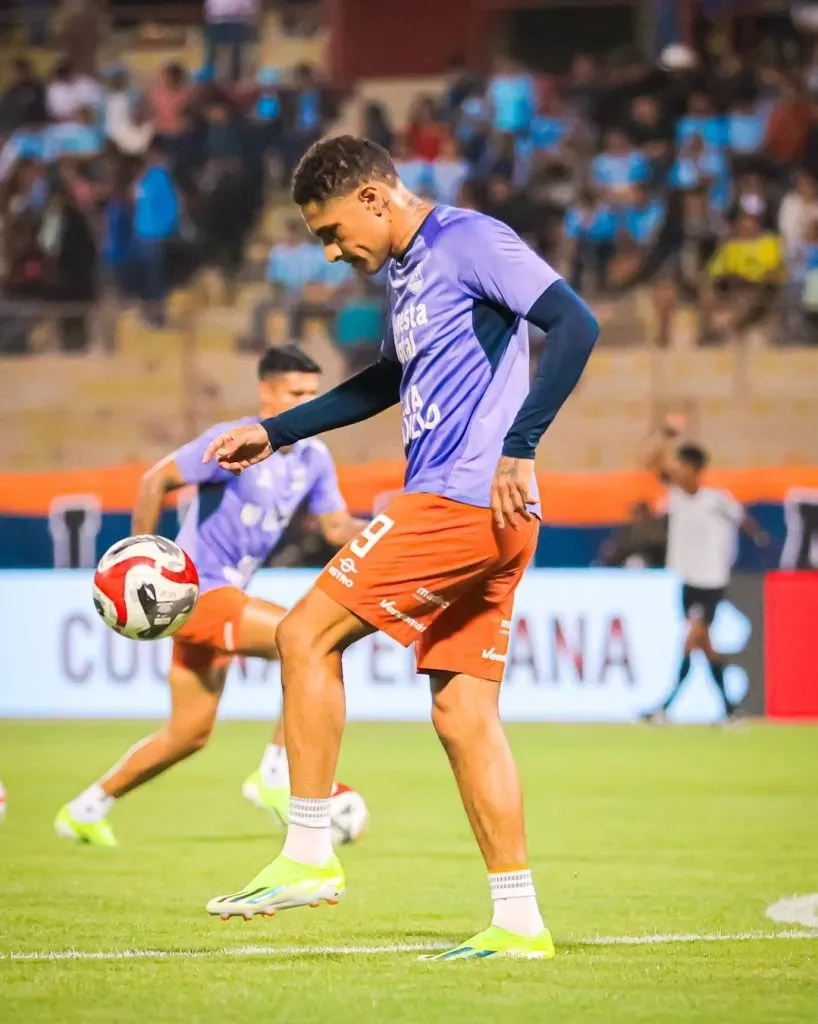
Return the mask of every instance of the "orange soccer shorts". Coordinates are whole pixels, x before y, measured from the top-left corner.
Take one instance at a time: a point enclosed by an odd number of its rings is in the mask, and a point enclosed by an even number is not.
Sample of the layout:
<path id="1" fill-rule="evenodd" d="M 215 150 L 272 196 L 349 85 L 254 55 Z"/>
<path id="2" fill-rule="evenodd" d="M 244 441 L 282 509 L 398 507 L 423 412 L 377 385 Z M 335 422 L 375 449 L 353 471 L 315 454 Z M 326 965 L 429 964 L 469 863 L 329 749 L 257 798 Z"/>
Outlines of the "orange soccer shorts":
<path id="1" fill-rule="evenodd" d="M 241 619 L 249 597 L 245 592 L 234 586 L 222 586 L 202 594 L 189 620 L 173 637 L 172 663 L 196 672 L 226 667 L 230 662 L 238 638 Z"/>
<path id="2" fill-rule="evenodd" d="M 316 582 L 319 588 L 358 617 L 406 646 L 415 642 L 418 671 L 451 671 L 497 681 L 502 679 L 508 643 L 515 591 L 536 547 L 539 521 L 519 519 L 517 531 L 508 526 L 498 531 L 490 509 L 471 506 L 429 493 L 407 493 L 399 496 L 331 560 Z"/>

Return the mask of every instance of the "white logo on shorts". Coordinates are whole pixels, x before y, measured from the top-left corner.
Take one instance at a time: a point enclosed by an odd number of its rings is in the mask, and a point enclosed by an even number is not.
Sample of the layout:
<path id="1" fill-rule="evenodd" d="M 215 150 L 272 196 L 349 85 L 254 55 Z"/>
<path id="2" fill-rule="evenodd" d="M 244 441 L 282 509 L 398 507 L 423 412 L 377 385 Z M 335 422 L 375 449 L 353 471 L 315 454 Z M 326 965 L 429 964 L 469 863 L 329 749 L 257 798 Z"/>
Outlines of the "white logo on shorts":
<path id="1" fill-rule="evenodd" d="M 438 594 L 431 592 L 424 587 L 420 587 L 415 591 L 415 596 L 419 599 L 425 602 L 439 607 L 444 610 L 450 607 L 450 602 Z"/>
<path id="2" fill-rule="evenodd" d="M 350 557 L 342 557 L 339 562 L 340 570 L 345 574 L 357 574 L 358 572 L 355 560 Z"/>
<path id="3" fill-rule="evenodd" d="M 498 653 L 494 647 L 487 649 L 483 649 L 481 656 L 484 660 L 503 663 L 506 663 L 506 656 Z"/>
<path id="4" fill-rule="evenodd" d="M 352 580 L 347 575 L 334 565 L 330 565 L 328 569 L 329 575 L 340 583 L 346 588 L 352 588 L 354 584 Z"/>
<path id="5" fill-rule="evenodd" d="M 393 600 L 382 599 L 379 606 L 394 617 L 404 622 L 416 631 L 421 633 L 425 632 L 427 627 L 422 623 L 398 609 Z"/>

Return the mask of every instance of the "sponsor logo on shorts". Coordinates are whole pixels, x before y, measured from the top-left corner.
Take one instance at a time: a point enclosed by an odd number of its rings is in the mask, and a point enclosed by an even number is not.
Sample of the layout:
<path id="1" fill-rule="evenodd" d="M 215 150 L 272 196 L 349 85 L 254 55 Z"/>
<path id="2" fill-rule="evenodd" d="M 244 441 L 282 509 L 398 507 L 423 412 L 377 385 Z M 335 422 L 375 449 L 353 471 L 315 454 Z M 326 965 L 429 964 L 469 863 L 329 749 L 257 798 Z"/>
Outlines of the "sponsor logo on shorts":
<path id="1" fill-rule="evenodd" d="M 359 573 L 354 559 L 348 556 L 340 559 L 339 565 L 342 572 L 348 575 Z"/>
<path id="2" fill-rule="evenodd" d="M 506 656 L 498 653 L 494 647 L 482 650 L 481 657 L 485 660 L 496 662 L 505 663 L 506 661 Z"/>
<path id="3" fill-rule="evenodd" d="M 393 600 L 382 599 L 380 603 L 380 607 L 396 618 L 404 622 L 417 632 L 422 633 L 426 631 L 426 626 L 397 608 Z"/>
<path id="4" fill-rule="evenodd" d="M 346 588 L 352 588 L 354 584 L 352 580 L 347 575 L 334 565 L 330 565 L 328 569 L 328 574 Z"/>
<path id="5" fill-rule="evenodd" d="M 438 594 L 431 592 L 424 587 L 420 587 L 415 591 L 415 596 L 419 599 L 425 602 L 439 607 L 444 610 L 450 607 L 450 602 Z"/>

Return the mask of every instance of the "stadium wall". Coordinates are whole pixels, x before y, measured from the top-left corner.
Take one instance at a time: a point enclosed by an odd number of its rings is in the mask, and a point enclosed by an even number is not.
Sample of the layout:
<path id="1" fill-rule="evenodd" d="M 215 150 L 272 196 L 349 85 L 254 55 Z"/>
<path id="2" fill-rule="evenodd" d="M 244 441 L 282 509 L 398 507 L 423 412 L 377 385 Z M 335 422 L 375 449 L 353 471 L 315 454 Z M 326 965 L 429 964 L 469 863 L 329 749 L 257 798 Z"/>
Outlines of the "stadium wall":
<path id="1" fill-rule="evenodd" d="M 505 718 L 518 721 L 632 721 L 661 702 L 675 674 L 684 627 L 677 579 L 665 572 L 610 570 L 558 571 L 530 570 L 523 581 L 515 611 L 502 702 Z M 0 648 L 3 652 L 3 680 L 0 686 L 0 717 L 99 718 L 160 717 L 168 711 L 166 678 L 171 642 L 135 643 L 108 631 L 93 609 L 90 572 L 50 570 L 0 573 Z M 427 719 L 430 704 L 427 681 L 415 674 L 413 655 L 380 634 L 358 643 L 344 657 L 349 718 L 361 720 Z M 752 713 L 764 713 L 763 576 L 739 576 L 714 622 L 715 645 L 730 656 L 725 681 L 730 695 Z M 221 710 L 225 718 L 270 719 L 278 712 L 280 698 L 278 668 L 263 661 L 235 661 Z M 672 711 L 675 721 L 696 723 L 718 721 L 722 711 L 703 659 L 697 654 L 687 685 Z M 306 570 L 271 570 L 258 573 L 252 592 L 289 606 L 312 584 L 316 573 Z"/>
<path id="2" fill-rule="evenodd" d="M 49 473 L 0 473 L 0 568 L 36 568 L 92 566 L 109 545 L 129 532 L 130 513 L 143 467 L 134 465 Z M 648 473 L 539 473 L 544 518 L 536 560 L 538 567 L 577 568 L 590 565 L 613 528 L 627 519 L 630 503 L 642 499 L 661 509 L 665 489 Z M 749 508 L 775 540 L 771 548 L 759 553 L 750 543 L 742 542 L 736 567 L 747 572 L 775 568 L 786 536 L 784 505 L 789 493 L 805 489 L 818 490 L 818 467 L 777 467 L 773 468 L 712 471 L 708 476 L 708 485 L 728 489 Z M 339 467 L 339 483 L 350 508 L 359 515 L 371 514 L 372 507 L 402 486 L 403 464 L 397 461 Z M 161 532 L 173 537 L 177 529 L 176 512 L 170 507 L 161 524 Z"/>

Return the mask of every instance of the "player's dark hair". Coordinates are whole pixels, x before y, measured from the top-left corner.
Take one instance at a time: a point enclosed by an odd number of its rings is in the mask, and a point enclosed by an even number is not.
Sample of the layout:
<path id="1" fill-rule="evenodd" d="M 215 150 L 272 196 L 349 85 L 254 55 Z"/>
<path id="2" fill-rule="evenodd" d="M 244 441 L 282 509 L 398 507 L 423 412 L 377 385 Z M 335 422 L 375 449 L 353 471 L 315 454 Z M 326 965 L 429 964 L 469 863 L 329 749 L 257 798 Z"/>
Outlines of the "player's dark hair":
<path id="1" fill-rule="evenodd" d="M 320 366 L 311 358 L 294 344 L 280 347 L 271 347 L 267 349 L 259 360 L 258 369 L 258 379 L 262 380 L 278 374 L 294 372 L 320 374 L 322 371 Z"/>
<path id="2" fill-rule="evenodd" d="M 382 180 L 393 186 L 397 181 L 397 173 L 391 157 L 383 147 L 365 138 L 344 135 L 322 140 L 312 145 L 301 159 L 293 175 L 291 193 L 295 204 L 302 206 L 312 201 L 322 203 L 331 198 L 349 194 L 368 180 Z"/>
<path id="3" fill-rule="evenodd" d="M 690 466 L 694 469 L 700 471 L 706 467 L 709 461 L 708 455 L 704 449 L 697 445 L 693 444 L 686 444 L 679 447 L 677 451 L 677 457 L 680 462 Z"/>

